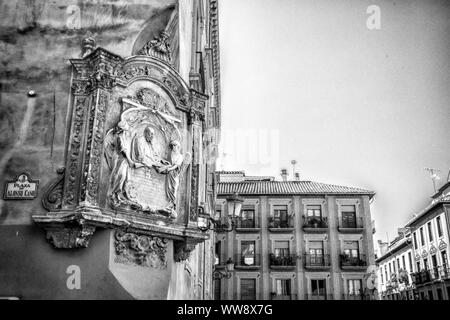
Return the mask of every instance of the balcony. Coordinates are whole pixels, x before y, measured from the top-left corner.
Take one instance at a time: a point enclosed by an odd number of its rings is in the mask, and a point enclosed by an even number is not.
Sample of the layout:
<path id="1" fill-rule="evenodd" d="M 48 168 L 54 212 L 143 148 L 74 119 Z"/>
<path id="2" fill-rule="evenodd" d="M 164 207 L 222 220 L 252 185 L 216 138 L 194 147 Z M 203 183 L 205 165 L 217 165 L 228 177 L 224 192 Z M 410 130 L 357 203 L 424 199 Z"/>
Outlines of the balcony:
<path id="1" fill-rule="evenodd" d="M 235 256 L 235 269 L 256 270 L 260 269 L 261 263 L 260 255 L 258 254 L 251 255 L 247 254 L 248 255 L 241 255 L 239 254 Z"/>
<path id="2" fill-rule="evenodd" d="M 236 232 L 244 233 L 253 233 L 258 232 L 262 229 L 259 226 L 258 220 L 243 220 L 239 219 L 237 222 L 236 228 Z"/>
<path id="3" fill-rule="evenodd" d="M 334 300 L 334 298 L 332 294 L 306 294 L 305 296 L 305 300 Z"/>
<path id="4" fill-rule="evenodd" d="M 344 233 L 362 233 L 364 229 L 364 226 L 362 217 L 356 217 L 356 219 L 352 220 L 344 220 L 341 218 L 339 222 L 338 228 L 339 232 Z"/>
<path id="5" fill-rule="evenodd" d="M 304 267 L 309 270 L 326 270 L 330 268 L 330 257 L 328 254 L 324 255 L 317 255 L 305 254 Z"/>
<path id="6" fill-rule="evenodd" d="M 214 266 L 216 268 L 225 268 L 227 263 L 228 259 L 231 258 L 223 254 L 217 254 L 215 255 Z"/>
<path id="7" fill-rule="evenodd" d="M 268 217 L 268 228 L 270 232 L 286 233 L 290 233 L 294 231 L 294 221 L 293 217 L 289 217 L 288 219 L 283 220 L 276 218 L 272 217 Z"/>
<path id="8" fill-rule="evenodd" d="M 280 295 L 275 293 L 271 293 L 271 300 L 297 300 L 297 295 L 295 294 L 284 294 Z"/>
<path id="9" fill-rule="evenodd" d="M 278 270 L 291 270 L 295 269 L 296 264 L 297 260 L 297 255 L 292 254 L 288 254 L 276 256 L 275 254 L 269 254 L 269 266 L 271 269 Z"/>
<path id="10" fill-rule="evenodd" d="M 433 268 L 430 270 L 422 270 L 418 272 L 412 273 L 411 274 L 412 282 L 416 285 L 423 285 L 434 281 L 438 281 L 445 280 L 450 278 L 450 268 L 446 266 L 441 266 Z"/>
<path id="11" fill-rule="evenodd" d="M 342 300 L 371 300 L 371 298 L 369 294 L 343 294 L 342 296 Z"/>
<path id="12" fill-rule="evenodd" d="M 303 221 L 304 221 L 303 225 L 303 229 L 305 232 L 312 233 L 322 233 L 327 232 L 328 226 L 327 218 L 325 217 L 316 218 L 312 217 L 307 217 L 303 216 Z"/>
<path id="13" fill-rule="evenodd" d="M 346 270 L 362 271 L 367 268 L 367 264 L 365 255 L 359 255 L 358 257 L 354 257 L 342 254 L 340 256 L 340 263 L 341 269 L 345 271 Z"/>

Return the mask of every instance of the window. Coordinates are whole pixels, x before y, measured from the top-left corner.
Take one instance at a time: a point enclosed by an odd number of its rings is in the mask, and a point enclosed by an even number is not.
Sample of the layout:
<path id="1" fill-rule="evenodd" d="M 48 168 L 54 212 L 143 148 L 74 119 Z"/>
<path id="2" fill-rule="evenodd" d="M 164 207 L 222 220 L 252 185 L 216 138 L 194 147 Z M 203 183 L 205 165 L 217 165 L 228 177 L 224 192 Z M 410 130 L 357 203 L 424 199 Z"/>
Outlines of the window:
<path id="1" fill-rule="evenodd" d="M 428 270 L 428 260 L 426 259 L 422 260 L 424 261 L 424 269 L 427 270 Z"/>
<path id="2" fill-rule="evenodd" d="M 345 228 L 355 228 L 357 227 L 356 220 L 356 209 L 355 205 L 342 205 L 341 207 L 342 221 L 342 227 Z"/>
<path id="3" fill-rule="evenodd" d="M 274 205 L 273 209 L 274 211 L 273 217 L 274 219 L 274 227 L 288 228 L 289 227 L 288 220 L 288 214 L 287 205 Z"/>
<path id="4" fill-rule="evenodd" d="M 445 250 L 441 252 L 442 262 L 442 266 L 443 264 L 444 268 L 448 267 L 448 260 L 447 255 Z"/>
<path id="5" fill-rule="evenodd" d="M 309 250 L 310 260 L 311 265 L 324 265 L 323 241 L 310 241 L 308 245 L 309 246 Z"/>
<path id="6" fill-rule="evenodd" d="M 397 269 L 399 272 L 401 268 L 400 264 L 400 260 L 401 259 L 397 258 Z"/>
<path id="7" fill-rule="evenodd" d="M 276 279 L 276 292 L 275 290 L 276 295 L 281 296 L 286 296 L 291 294 L 291 280 L 289 279 Z"/>
<path id="8" fill-rule="evenodd" d="M 430 242 L 434 241 L 433 240 L 432 226 L 431 222 L 428 222 L 427 224 L 429 239 Z"/>
<path id="9" fill-rule="evenodd" d="M 322 218 L 321 209 L 321 205 L 308 205 L 307 208 L 307 216 L 308 220 L 315 218 L 316 219 L 320 219 Z"/>
<path id="10" fill-rule="evenodd" d="M 396 260 L 392 261 L 393 271 L 395 274 L 396 272 L 396 268 L 395 261 Z"/>
<path id="11" fill-rule="evenodd" d="M 402 262 L 403 270 L 406 270 L 405 256 L 403 254 L 402 258 Z"/>
<path id="12" fill-rule="evenodd" d="M 256 279 L 241 279 L 240 282 L 241 296 L 241 300 L 256 300 Z"/>
<path id="13" fill-rule="evenodd" d="M 428 290 L 428 296 L 429 300 L 434 300 L 434 298 L 432 290 Z"/>
<path id="14" fill-rule="evenodd" d="M 422 226 L 419 230 L 420 234 L 421 244 L 421 246 L 424 246 L 425 244 L 423 231 L 423 227 Z"/>
<path id="15" fill-rule="evenodd" d="M 243 228 L 255 228 L 255 210 L 253 209 L 245 209 L 245 208 L 241 210 L 241 223 L 240 227 Z"/>
<path id="16" fill-rule="evenodd" d="M 319 299 L 323 300 L 326 299 L 326 284 L 325 279 L 311 279 L 311 293 L 312 299 Z"/>
<path id="17" fill-rule="evenodd" d="M 418 271 L 420 271 L 421 270 L 420 261 L 418 261 L 416 262 L 417 270 Z"/>
<path id="18" fill-rule="evenodd" d="M 414 248 L 417 249 L 418 248 L 417 241 L 416 232 L 414 232 L 413 235 Z"/>
<path id="19" fill-rule="evenodd" d="M 439 215 L 436 219 L 437 226 L 438 236 L 438 237 L 442 237 L 443 235 L 441 221 L 441 219 Z"/>
<path id="20" fill-rule="evenodd" d="M 411 252 L 408 252 L 408 257 L 409 267 L 409 271 L 412 272 L 413 270 L 412 257 Z"/>
<path id="21" fill-rule="evenodd" d="M 275 253 L 274 251 L 275 257 L 284 257 L 289 256 L 289 241 L 275 241 L 274 246 Z"/>
<path id="22" fill-rule="evenodd" d="M 215 265 L 218 265 L 224 261 L 222 261 L 221 252 L 221 241 L 217 241 L 215 245 Z"/>
<path id="23" fill-rule="evenodd" d="M 389 274 L 392 274 L 391 263 L 387 264 L 389 265 Z"/>
<path id="24" fill-rule="evenodd" d="M 216 211 L 216 218 L 222 218 L 222 211 L 220 207 L 217 207 L 215 213 Z"/>
<path id="25" fill-rule="evenodd" d="M 437 300 L 443 300 L 443 293 L 441 288 L 437 288 Z"/>
<path id="26" fill-rule="evenodd" d="M 358 258 L 359 256 L 359 246 L 358 241 L 346 241 L 344 244 L 344 255 L 348 256 L 349 257 Z"/>
<path id="27" fill-rule="evenodd" d="M 352 280 L 348 280 L 348 294 L 351 295 L 361 295 L 362 293 L 362 280 L 358 279 L 350 279 Z"/>
<path id="28" fill-rule="evenodd" d="M 255 241 L 242 241 L 241 244 L 241 264 L 244 265 L 255 265 Z"/>
<path id="29" fill-rule="evenodd" d="M 435 254 L 431 256 L 431 262 L 433 270 L 433 271 L 436 270 L 437 266 L 437 258 Z"/>
<path id="30" fill-rule="evenodd" d="M 388 281 L 389 280 L 387 271 L 387 267 L 386 264 L 384 268 L 386 281 Z"/>
<path id="31" fill-rule="evenodd" d="M 385 283 L 384 282 L 383 272 L 382 271 L 380 272 L 381 278 L 381 283 Z"/>

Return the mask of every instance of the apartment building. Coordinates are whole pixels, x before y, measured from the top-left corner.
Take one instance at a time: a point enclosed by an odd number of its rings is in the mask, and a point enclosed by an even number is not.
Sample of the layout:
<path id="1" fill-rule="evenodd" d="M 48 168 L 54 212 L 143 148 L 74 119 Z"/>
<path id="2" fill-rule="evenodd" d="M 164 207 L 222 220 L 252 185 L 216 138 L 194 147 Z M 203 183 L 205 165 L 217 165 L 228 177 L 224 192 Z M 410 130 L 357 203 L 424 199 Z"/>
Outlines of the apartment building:
<path id="1" fill-rule="evenodd" d="M 414 259 L 410 229 L 402 228 L 398 230 L 398 236 L 390 243 L 378 241 L 379 249 L 381 256 L 376 260 L 378 277 L 378 291 L 380 299 L 385 300 L 412 300 L 416 298 L 415 286 L 412 280 L 412 274 L 416 271 L 414 267 Z"/>
<path id="2" fill-rule="evenodd" d="M 373 277 L 375 270 L 375 260 L 372 234 L 374 230 L 370 212 L 370 205 L 375 193 L 368 190 L 300 180 L 288 181 L 285 174 L 282 181 L 277 181 L 272 177 L 249 177 L 242 171 L 222 171 L 217 173 L 218 183 L 217 188 L 216 219 L 226 221 L 228 217 L 227 200 L 230 196 L 238 194 L 243 201 L 239 216 L 233 230 L 216 234 L 215 257 L 215 273 L 228 276 L 219 276 L 214 280 L 215 298 L 224 300 L 229 299 L 251 300 L 256 299 L 321 300 L 336 299 L 373 299 L 376 292 L 373 283 Z"/>
<path id="3" fill-rule="evenodd" d="M 448 260 L 449 248 L 449 224 L 450 202 L 450 181 L 448 181 L 433 195 L 430 204 L 420 212 L 413 217 L 405 226 L 410 229 L 412 237 L 412 246 L 414 259 L 415 269 L 411 276 L 417 290 L 420 299 L 425 300 L 450 300 L 450 268 Z"/>

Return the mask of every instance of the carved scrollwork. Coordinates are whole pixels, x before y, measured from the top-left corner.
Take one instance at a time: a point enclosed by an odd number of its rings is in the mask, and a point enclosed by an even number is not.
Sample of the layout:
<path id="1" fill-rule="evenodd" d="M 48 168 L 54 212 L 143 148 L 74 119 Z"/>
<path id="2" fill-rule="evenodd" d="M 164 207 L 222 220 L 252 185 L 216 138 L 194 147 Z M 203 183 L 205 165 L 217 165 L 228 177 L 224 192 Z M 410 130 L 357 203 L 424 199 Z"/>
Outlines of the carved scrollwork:
<path id="1" fill-rule="evenodd" d="M 95 231 L 95 226 L 87 225 L 82 225 L 77 227 L 68 227 L 55 229 L 51 230 L 52 229 L 47 230 L 47 240 L 52 243 L 55 248 L 63 248 L 67 249 L 74 248 L 87 248 L 91 237 Z"/>
<path id="2" fill-rule="evenodd" d="M 54 183 L 52 183 L 44 193 L 42 200 L 42 204 L 45 209 L 49 211 L 55 211 L 61 209 L 62 204 L 63 190 L 64 176 L 65 168 L 63 167 L 56 170 L 59 176 Z"/>
<path id="3" fill-rule="evenodd" d="M 167 239 L 155 236 L 139 235 L 134 233 L 117 230 L 115 233 L 115 240 L 116 262 L 135 264 L 143 266 L 164 269 L 167 267 L 167 261 L 166 256 L 168 243 Z"/>
<path id="4" fill-rule="evenodd" d="M 146 43 L 142 49 L 137 52 L 138 55 L 144 55 L 159 59 L 166 62 L 170 64 L 172 60 L 171 54 L 172 52 L 170 47 L 170 43 L 168 41 L 170 35 L 163 31 L 160 35 L 156 37 L 152 40 Z"/>

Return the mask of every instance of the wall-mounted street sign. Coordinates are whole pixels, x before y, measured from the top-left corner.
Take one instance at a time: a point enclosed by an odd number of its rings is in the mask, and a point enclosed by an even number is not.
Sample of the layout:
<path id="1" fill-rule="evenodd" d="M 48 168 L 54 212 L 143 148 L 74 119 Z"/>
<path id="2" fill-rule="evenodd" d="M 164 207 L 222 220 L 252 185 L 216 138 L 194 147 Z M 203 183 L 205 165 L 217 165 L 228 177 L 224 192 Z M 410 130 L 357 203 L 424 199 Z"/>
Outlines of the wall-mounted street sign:
<path id="1" fill-rule="evenodd" d="M 39 180 L 33 180 L 28 173 L 24 172 L 20 174 L 14 179 L 7 181 L 5 185 L 4 192 L 4 200 L 30 200 L 36 198 L 39 184 Z"/>

